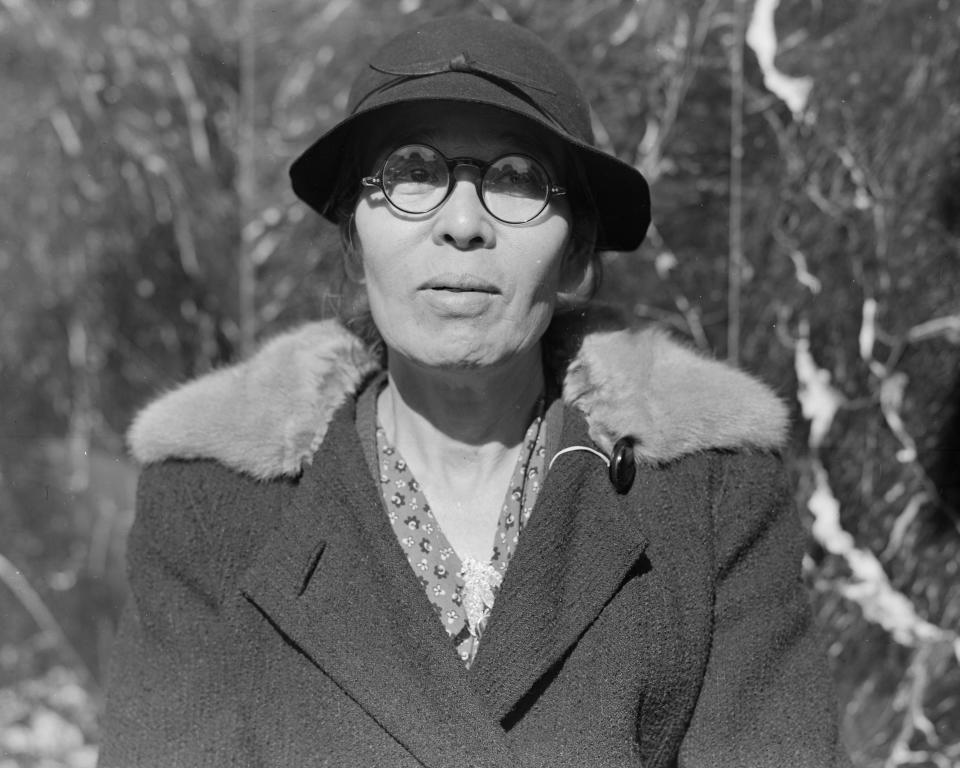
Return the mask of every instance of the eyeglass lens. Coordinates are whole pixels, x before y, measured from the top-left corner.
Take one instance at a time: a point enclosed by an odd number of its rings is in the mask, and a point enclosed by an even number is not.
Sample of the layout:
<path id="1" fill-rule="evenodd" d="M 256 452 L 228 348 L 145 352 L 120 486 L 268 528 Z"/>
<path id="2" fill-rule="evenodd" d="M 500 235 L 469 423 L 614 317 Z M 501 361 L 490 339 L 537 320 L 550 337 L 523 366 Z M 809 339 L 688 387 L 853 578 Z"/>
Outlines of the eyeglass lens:
<path id="1" fill-rule="evenodd" d="M 425 145 L 405 145 L 390 154 L 384 163 L 382 173 L 383 191 L 393 205 L 407 213 L 427 213 L 443 203 L 450 187 L 450 172 L 447 161 L 439 152 Z M 507 223 L 523 223 L 531 220 L 543 210 L 550 196 L 550 181 L 543 167 L 535 159 L 522 155 L 506 155 L 494 161 L 485 170 L 480 187 L 483 203 L 492 215 Z"/>

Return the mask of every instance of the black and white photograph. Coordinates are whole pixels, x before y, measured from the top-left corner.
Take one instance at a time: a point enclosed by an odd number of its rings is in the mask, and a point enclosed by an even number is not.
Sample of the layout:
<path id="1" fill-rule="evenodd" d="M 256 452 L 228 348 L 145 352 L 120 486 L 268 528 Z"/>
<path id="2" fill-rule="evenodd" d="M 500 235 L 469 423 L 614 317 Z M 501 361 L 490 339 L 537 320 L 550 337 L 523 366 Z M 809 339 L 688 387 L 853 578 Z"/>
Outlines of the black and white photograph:
<path id="1" fill-rule="evenodd" d="M 938 0 L 0 0 L 0 768 L 958 768 L 960 749 L 960 1 Z"/>

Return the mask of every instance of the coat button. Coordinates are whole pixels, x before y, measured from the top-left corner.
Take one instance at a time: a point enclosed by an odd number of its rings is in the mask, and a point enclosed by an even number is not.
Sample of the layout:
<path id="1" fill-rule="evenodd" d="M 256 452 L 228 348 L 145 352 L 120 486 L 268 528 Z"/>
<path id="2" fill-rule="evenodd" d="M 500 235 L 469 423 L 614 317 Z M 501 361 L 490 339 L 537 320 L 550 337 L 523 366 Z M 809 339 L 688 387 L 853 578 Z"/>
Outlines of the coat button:
<path id="1" fill-rule="evenodd" d="M 609 465 L 609 479 L 618 494 L 624 494 L 629 491 L 634 481 L 636 473 L 636 465 L 633 447 L 634 443 L 630 437 L 623 437 L 617 441 L 614 446 Z"/>

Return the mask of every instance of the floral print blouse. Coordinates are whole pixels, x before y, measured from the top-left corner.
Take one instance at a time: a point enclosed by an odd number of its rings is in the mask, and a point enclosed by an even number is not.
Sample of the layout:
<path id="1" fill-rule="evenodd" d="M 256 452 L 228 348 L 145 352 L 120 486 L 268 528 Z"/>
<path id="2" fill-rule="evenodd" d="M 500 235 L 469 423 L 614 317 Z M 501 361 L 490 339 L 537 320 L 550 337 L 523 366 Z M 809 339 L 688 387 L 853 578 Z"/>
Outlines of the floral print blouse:
<path id="1" fill-rule="evenodd" d="M 385 431 L 378 421 L 376 431 L 377 455 L 382 496 L 393 530 L 439 619 L 450 636 L 460 658 L 468 668 L 476 655 L 481 638 L 510 559 L 517 546 L 520 532 L 528 521 L 544 477 L 546 452 L 543 403 L 527 431 L 502 505 L 489 561 L 478 561 L 472 558 L 461 559 L 448 541 L 432 512 L 423 490 L 397 449 L 387 442 Z"/>

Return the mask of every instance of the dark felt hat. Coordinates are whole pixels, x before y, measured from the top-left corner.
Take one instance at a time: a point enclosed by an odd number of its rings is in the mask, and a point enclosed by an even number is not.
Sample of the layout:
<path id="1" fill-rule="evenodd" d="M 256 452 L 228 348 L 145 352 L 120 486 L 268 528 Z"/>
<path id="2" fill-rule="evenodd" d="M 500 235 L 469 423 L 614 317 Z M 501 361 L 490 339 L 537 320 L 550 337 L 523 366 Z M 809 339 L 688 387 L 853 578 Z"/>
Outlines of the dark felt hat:
<path id="1" fill-rule="evenodd" d="M 486 104 L 523 115 L 564 141 L 572 153 L 578 157 L 599 214 L 598 249 L 633 250 L 642 242 L 650 221 L 650 200 L 647 182 L 637 169 L 594 147 L 588 103 L 564 64 L 534 33 L 516 25 L 484 17 L 458 16 L 435 19 L 398 35 L 377 52 L 352 86 L 345 118 L 316 141 L 293 162 L 290 172 L 294 192 L 317 212 L 333 220 L 333 194 L 345 142 L 362 122 L 393 106 L 418 101 L 454 101 Z"/>

